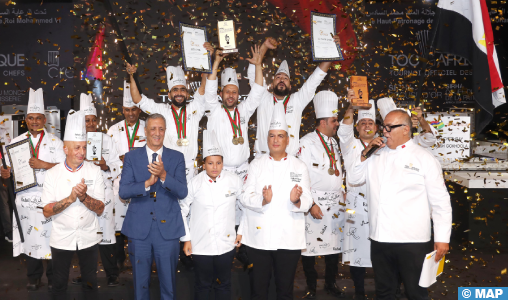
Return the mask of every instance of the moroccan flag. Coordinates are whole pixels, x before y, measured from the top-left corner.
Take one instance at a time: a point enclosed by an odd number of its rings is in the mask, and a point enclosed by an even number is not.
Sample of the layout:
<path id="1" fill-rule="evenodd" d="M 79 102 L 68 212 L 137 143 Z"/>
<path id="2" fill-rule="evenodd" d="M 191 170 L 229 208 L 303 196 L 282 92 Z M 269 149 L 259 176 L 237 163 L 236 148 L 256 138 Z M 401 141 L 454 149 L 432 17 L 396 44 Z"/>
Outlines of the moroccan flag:
<path id="1" fill-rule="evenodd" d="M 494 108 L 506 103 L 496 50 L 494 44 L 492 28 L 485 0 L 440 0 L 437 7 L 435 21 L 436 27 L 435 45 L 436 51 L 458 55 L 467 59 L 473 65 L 473 90 L 475 99 L 481 108 L 480 112 L 476 116 L 476 131 L 480 132 L 492 121 Z"/>

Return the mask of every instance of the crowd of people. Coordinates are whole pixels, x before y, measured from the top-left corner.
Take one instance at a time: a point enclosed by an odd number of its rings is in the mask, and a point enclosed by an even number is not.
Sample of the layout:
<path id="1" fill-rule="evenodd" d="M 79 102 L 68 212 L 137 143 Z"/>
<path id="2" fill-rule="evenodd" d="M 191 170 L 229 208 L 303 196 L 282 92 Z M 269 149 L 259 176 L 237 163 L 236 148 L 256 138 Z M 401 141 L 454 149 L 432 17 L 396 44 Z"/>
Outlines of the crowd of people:
<path id="1" fill-rule="evenodd" d="M 235 68 L 222 68 L 219 96 L 217 73 L 226 54 L 206 43 L 205 47 L 214 58 L 212 72 L 202 76 L 201 85 L 190 100 L 185 73 L 180 66 L 167 66 L 166 73 L 170 103 L 158 103 L 139 92 L 134 77 L 136 66 L 127 64 L 128 81 L 124 82 L 123 119 L 102 135 L 102 160 L 86 161 L 87 132 L 97 132 L 97 113 L 91 95 L 81 94 L 79 111 L 71 110 L 68 115 L 63 141 L 46 130 L 42 89 L 30 91 L 26 121 L 28 132 L 9 141 L 5 135 L 1 137 L 7 145 L 29 138 L 32 156 L 29 163 L 35 171 L 38 186 L 16 193 L 16 207 L 21 220 L 19 224 L 7 214 L 2 214 L 2 223 L 7 239 L 13 242 L 13 256 L 25 255 L 29 292 L 39 289 L 45 265 L 48 287 L 55 299 L 63 299 L 67 289 L 71 259 L 77 253 L 82 276 L 70 280 L 81 285 L 87 298 L 97 298 L 97 261 L 100 254 L 110 287 L 118 285 L 118 277 L 125 266 L 127 248 L 132 268 L 135 299 L 148 299 L 152 261 L 156 262 L 162 299 L 174 299 L 176 269 L 179 259 L 185 263 L 191 256 L 195 275 L 195 299 L 207 299 L 212 291 L 217 299 L 231 299 L 231 270 L 235 255 L 249 271 L 252 299 L 267 299 L 272 273 L 275 278 L 277 299 L 292 299 L 297 264 L 301 259 L 307 282 L 306 298 L 315 299 L 317 287 L 316 256 L 325 257 L 325 291 L 337 297 L 346 296 L 336 283 L 340 253 L 343 264 L 349 265 L 355 288 L 355 299 L 365 299 L 364 277 L 367 268 L 374 268 L 376 299 L 393 299 L 401 281 L 409 299 L 428 299 L 427 290 L 418 285 L 424 257 L 434 247 L 437 261 L 447 252 L 451 229 L 451 204 L 439 163 L 427 149 L 436 143 L 437 132 L 425 120 L 419 107 L 410 112 L 397 108 L 390 97 L 372 101 L 370 109 L 356 111 L 350 106 L 342 119 L 338 118 L 339 97 L 332 91 L 316 91 L 333 62 L 321 62 L 298 91 L 292 91 L 290 70 L 286 60 L 281 63 L 269 87 L 264 80 L 262 62 L 267 51 L 278 47 L 275 39 L 267 38 L 263 45 L 252 47 L 248 77 L 251 89 L 247 98 L 239 103 L 239 84 Z M 302 111 L 313 100 L 316 121 L 314 130 L 300 138 Z M 257 109 L 257 129 L 252 162 L 247 132 L 250 118 Z M 199 123 L 205 115 L 208 121 L 201 145 L 198 139 Z M 12 171 L 10 167 L 1 169 L 4 190 Z M 198 174 L 198 150 L 202 149 L 203 171 Z M 376 103 L 383 122 L 376 123 Z M 141 110 L 149 116 L 145 120 L 140 119 Z M 347 99 L 354 97 L 354 92 L 349 89 Z M 431 219 L 434 233 L 431 245 Z"/>

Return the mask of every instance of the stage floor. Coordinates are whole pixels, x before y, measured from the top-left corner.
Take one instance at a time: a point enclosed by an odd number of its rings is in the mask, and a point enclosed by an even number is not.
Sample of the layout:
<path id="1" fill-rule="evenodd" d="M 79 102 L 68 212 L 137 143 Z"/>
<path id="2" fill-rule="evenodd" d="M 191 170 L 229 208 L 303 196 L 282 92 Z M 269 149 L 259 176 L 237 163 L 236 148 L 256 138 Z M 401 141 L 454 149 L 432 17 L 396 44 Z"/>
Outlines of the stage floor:
<path id="1" fill-rule="evenodd" d="M 432 299 L 457 299 L 457 288 L 461 286 L 508 286 L 508 280 L 507 275 L 501 275 L 501 270 L 507 268 L 508 255 L 504 252 L 499 253 L 495 250 L 474 251 L 464 250 L 460 247 L 455 247 L 447 259 L 449 263 L 445 264 L 445 272 L 438 279 L 438 283 L 434 284 L 429 290 Z M 47 288 L 47 281 L 44 276 L 42 280 L 44 285 L 35 292 L 27 292 L 25 288 L 26 282 L 26 269 L 23 257 L 12 258 L 11 244 L 3 240 L 0 243 L 0 299 L 7 300 L 14 299 L 18 300 L 25 299 L 44 300 L 50 298 Z M 132 272 L 130 268 L 121 273 L 119 280 L 122 285 L 115 287 L 107 287 L 105 273 L 99 260 L 98 264 L 99 299 L 109 300 L 134 299 L 132 283 Z M 232 299 L 241 300 L 250 299 L 249 295 L 250 291 L 248 275 L 235 259 L 232 280 Z M 177 299 L 193 299 L 194 273 L 180 265 L 177 274 Z M 338 285 L 345 290 L 347 295 L 346 299 L 353 299 L 354 291 L 352 280 L 350 279 L 349 268 L 339 265 Z M 323 292 L 324 278 L 324 258 L 318 258 L 316 266 L 319 274 L 317 299 L 324 300 L 335 298 Z M 306 284 L 301 264 L 299 264 L 295 281 L 295 298 L 300 298 L 305 294 Z M 366 292 L 369 299 L 374 299 L 374 283 L 372 269 L 368 269 L 366 279 Z M 151 287 L 151 299 L 159 299 L 158 277 L 155 271 L 152 276 Z M 70 299 L 81 299 L 81 287 L 69 284 L 68 294 Z M 75 258 L 70 271 L 70 279 L 80 274 L 77 258 Z M 269 299 L 276 299 L 274 283 L 272 279 Z"/>

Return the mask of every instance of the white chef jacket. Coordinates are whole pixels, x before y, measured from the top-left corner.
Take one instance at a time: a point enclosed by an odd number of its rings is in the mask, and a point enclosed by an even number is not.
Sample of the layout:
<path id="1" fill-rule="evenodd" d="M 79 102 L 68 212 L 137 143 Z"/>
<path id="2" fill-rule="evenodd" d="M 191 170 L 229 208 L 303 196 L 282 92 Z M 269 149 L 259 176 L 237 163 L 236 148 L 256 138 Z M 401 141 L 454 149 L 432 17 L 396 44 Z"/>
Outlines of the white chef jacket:
<path id="1" fill-rule="evenodd" d="M 51 251 L 49 245 L 49 241 L 52 225 L 51 226 L 52 218 L 46 219 L 43 214 L 41 203 L 41 198 L 45 181 L 46 169 L 35 169 L 37 186 L 16 193 L 16 205 L 24 233 L 25 243 L 21 242 L 16 218 L 12 217 L 13 227 L 13 256 L 15 257 L 23 253 L 37 259 L 51 259 Z M 43 161 L 50 163 L 59 163 L 65 161 L 65 154 L 63 150 L 63 143 L 59 138 L 44 129 L 44 136 L 40 145 L 38 158 Z M 35 138 L 27 133 L 24 133 L 12 140 L 11 144 L 16 143 L 30 137 L 35 148 L 42 133 Z M 10 160 L 6 157 L 6 164 L 10 167 Z"/>
<path id="2" fill-rule="evenodd" d="M 188 196 L 184 199 L 180 201 L 180 205 L 185 226 L 186 235 L 179 239 L 182 241 L 191 241 L 192 247 L 192 253 L 198 255 L 220 255 L 228 252 L 235 248 L 234 242 L 236 238 L 235 223 L 235 204 L 242 191 L 243 182 L 240 177 L 231 172 L 223 170 L 217 178 L 215 182 L 203 171 L 192 179 L 188 184 Z M 191 210 L 190 224 L 188 223 L 187 216 Z"/>
<path id="3" fill-rule="evenodd" d="M 102 156 L 110 170 L 104 171 L 101 170 L 105 186 L 105 196 L 104 203 L 105 205 L 104 212 L 98 217 L 100 229 L 99 231 L 103 233 L 102 236 L 101 245 L 114 244 L 116 243 L 114 210 L 115 198 L 113 188 L 113 181 L 120 174 L 122 162 L 116 152 L 116 148 L 114 147 L 112 138 L 103 132 L 102 139 Z"/>
<path id="4" fill-rule="evenodd" d="M 288 125 L 290 141 L 287 147 L 286 152 L 294 156 L 299 149 L 299 136 L 302 114 L 303 110 L 314 97 L 316 89 L 325 77 L 327 73 L 322 71 L 318 66 L 303 85 L 297 92 L 291 94 L 287 105 L 286 116 L 286 121 Z M 271 118 L 274 109 L 274 95 L 264 88 L 257 114 L 257 128 L 256 139 L 254 148 L 256 155 L 267 154 L 269 151 L 267 140 Z M 276 105 L 283 105 L 282 99 Z"/>
<path id="5" fill-rule="evenodd" d="M 108 135 L 111 136 L 115 150 L 118 156 L 126 155 L 125 153 L 129 152 L 129 145 L 125 125 L 125 121 L 123 120 L 110 127 L 108 131 Z M 115 211 L 115 231 L 121 231 L 130 199 L 121 199 L 119 196 L 119 184 L 121 177 L 121 173 L 114 181 L 113 186 L 115 201 L 114 209 Z M 134 148 L 144 147 L 146 144 L 146 139 L 144 130 L 145 128 L 145 120 L 139 120 L 139 127 L 136 135 L 138 138 L 134 142 Z M 134 127 L 129 125 L 129 133 L 132 134 Z M 120 168 L 120 174 L 123 167 L 123 162 Z"/>
<path id="6" fill-rule="evenodd" d="M 445 185 L 440 164 L 432 154 L 410 140 L 392 150 L 386 146 L 362 163 L 360 155 L 355 158 L 355 166 L 349 174 L 349 182 L 354 185 L 366 182 L 367 186 L 367 194 L 370 210 L 369 214 L 370 238 L 379 242 L 405 243 L 426 242 L 430 240 L 431 235 L 430 216 L 432 216 L 434 227 L 434 238 L 435 242 L 449 243 L 451 231 L 452 213 L 449 194 Z"/>
<path id="7" fill-rule="evenodd" d="M 97 244 L 102 240 L 97 214 L 89 209 L 78 199 L 59 214 L 52 216 L 52 230 L 50 240 L 50 246 L 57 249 L 74 251 L 88 248 Z M 101 171 L 99 167 L 88 161 L 84 161 L 82 166 L 79 170 L 72 172 L 65 167 L 65 163 L 61 163 L 49 170 L 45 182 L 42 197 L 42 206 L 62 200 L 68 197 L 71 193 L 73 188 L 84 178 L 87 186 L 87 194 L 94 199 L 104 202 L 104 197 L 105 187 Z"/>
<path id="8" fill-rule="evenodd" d="M 194 100 L 186 105 L 186 138 L 190 141 L 188 146 L 177 146 L 178 133 L 174 116 L 172 111 L 171 104 L 165 103 L 157 103 L 153 100 L 148 98 L 144 95 L 142 95 L 142 99 L 139 103 L 139 108 L 148 114 L 158 113 L 163 115 L 166 119 L 166 132 L 164 140 L 164 147 L 178 151 L 184 154 L 187 175 L 194 175 L 195 161 L 199 149 L 198 140 L 199 123 L 204 115 L 205 107 L 205 96 L 196 91 L 194 95 Z M 178 116 L 182 108 L 176 110 Z"/>
<path id="9" fill-rule="evenodd" d="M 323 134 L 321 134 L 329 149 L 333 149 L 337 161 L 336 166 L 340 172 L 340 176 L 329 175 L 328 170 L 330 167 L 330 159 L 317 132 L 313 131 L 304 136 L 300 141 L 300 146 L 297 157 L 305 163 L 308 169 L 311 182 L 311 193 L 314 203 L 320 207 L 324 216 L 320 219 L 315 219 L 310 213 L 306 214 L 306 239 L 307 251 L 302 252 L 302 255 L 310 256 L 334 254 L 342 252 L 342 229 L 344 218 L 346 213 L 344 207 L 339 204 L 344 202 L 343 189 L 343 175 L 341 171 L 341 165 L 340 154 L 337 141 Z"/>
<path id="10" fill-rule="evenodd" d="M 244 185 L 241 200 L 244 215 L 237 234 L 243 234 L 242 243 L 253 248 L 265 250 L 275 250 L 279 249 L 296 250 L 306 249 L 305 226 L 305 218 L 304 213 L 310 209 L 312 202 L 310 191 L 310 180 L 306 165 L 300 160 L 289 154 L 280 161 L 276 161 L 268 155 L 263 155 L 258 159 L 252 161 L 249 168 L 247 179 Z M 290 192 L 296 184 L 304 189 L 300 199 L 301 203 L 300 209 L 290 201 Z M 271 185 L 273 194 L 271 203 L 262 206 L 263 198 L 262 192 L 263 187 Z"/>
<path id="11" fill-rule="evenodd" d="M 219 101 L 217 95 L 217 84 L 218 80 L 207 80 L 205 88 L 206 110 L 210 111 L 208 118 L 207 129 L 215 131 L 219 144 L 223 152 L 224 166 L 233 167 L 238 166 L 247 161 L 250 156 L 250 152 L 248 134 L 248 121 L 259 105 L 264 88 L 254 82 L 251 86 L 251 90 L 247 98 L 236 106 L 240 115 L 240 126 L 244 140 L 244 145 L 235 145 L 231 142 L 234 136 L 231 124 L 228 115 Z M 234 111 L 230 111 L 231 116 L 234 120 Z"/>

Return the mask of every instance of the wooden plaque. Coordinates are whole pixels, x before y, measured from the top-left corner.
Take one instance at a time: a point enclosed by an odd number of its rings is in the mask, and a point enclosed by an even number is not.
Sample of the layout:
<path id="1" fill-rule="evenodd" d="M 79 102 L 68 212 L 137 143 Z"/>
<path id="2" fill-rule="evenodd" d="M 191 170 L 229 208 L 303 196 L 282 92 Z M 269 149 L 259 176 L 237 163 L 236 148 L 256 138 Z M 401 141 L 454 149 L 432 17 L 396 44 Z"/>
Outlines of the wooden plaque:
<path id="1" fill-rule="evenodd" d="M 369 102 L 367 76 L 351 76 L 350 81 L 350 88 L 354 90 L 355 94 L 355 98 L 351 99 L 351 104 L 354 109 L 370 109 L 371 105 Z"/>

